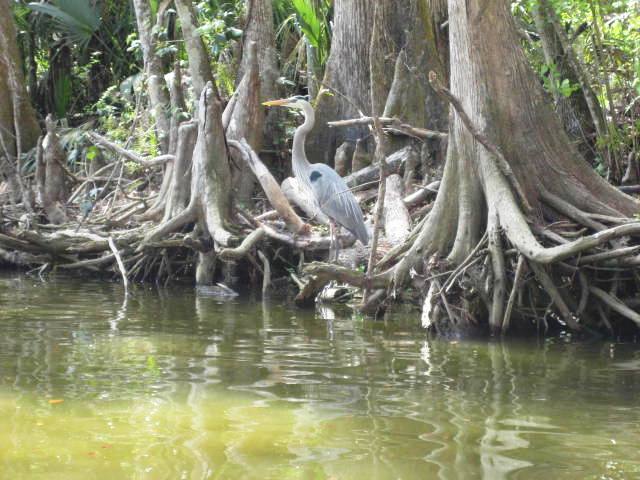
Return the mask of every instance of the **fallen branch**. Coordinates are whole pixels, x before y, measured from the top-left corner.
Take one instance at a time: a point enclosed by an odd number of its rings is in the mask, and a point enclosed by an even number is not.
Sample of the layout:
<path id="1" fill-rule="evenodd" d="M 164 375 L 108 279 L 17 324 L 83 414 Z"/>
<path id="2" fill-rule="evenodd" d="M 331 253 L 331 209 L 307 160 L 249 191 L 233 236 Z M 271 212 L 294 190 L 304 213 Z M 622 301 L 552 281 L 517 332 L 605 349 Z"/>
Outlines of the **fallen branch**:
<path id="1" fill-rule="evenodd" d="M 87 136 L 97 145 L 104 147 L 118 155 L 145 167 L 151 167 L 163 165 L 168 162 L 175 160 L 175 156 L 168 154 L 158 156 L 151 159 L 146 159 L 133 152 L 122 147 L 100 135 L 94 132 L 87 132 Z"/>
<path id="2" fill-rule="evenodd" d="M 444 132 L 440 132 L 412 126 L 406 123 L 402 123 L 399 119 L 390 117 L 380 117 L 379 120 L 384 127 L 391 127 L 390 130 L 400 133 L 419 138 L 420 139 L 436 139 L 447 138 L 448 134 Z M 363 117 L 359 118 L 327 122 L 328 127 L 344 127 L 360 125 L 373 125 L 374 121 L 373 117 Z"/>
<path id="3" fill-rule="evenodd" d="M 409 208 L 419 204 L 423 202 L 430 196 L 438 192 L 438 189 L 440 185 L 440 181 L 434 181 L 425 186 L 418 189 L 414 192 L 404 197 L 403 201 L 405 205 Z"/>
<path id="4" fill-rule="evenodd" d="M 125 294 L 125 296 L 128 296 L 128 281 L 126 269 L 123 262 L 119 252 L 111 235 L 108 239 L 108 243 L 110 248 L 114 255 L 120 272 L 122 276 Z"/>
<path id="5" fill-rule="evenodd" d="M 301 250 L 310 251 L 325 251 L 329 250 L 331 241 L 328 236 L 307 235 L 298 237 L 282 232 L 276 230 L 272 227 L 266 224 L 261 225 L 267 236 L 279 242 Z M 340 243 L 342 249 L 353 245 L 355 239 L 351 233 L 340 233 L 337 238 Z"/>
<path id="6" fill-rule="evenodd" d="M 328 281 L 335 280 L 362 288 L 369 287 L 375 289 L 382 289 L 387 287 L 389 277 L 387 272 L 372 276 L 369 280 L 363 272 L 353 270 L 339 265 L 315 262 L 304 266 L 304 274 L 315 276 L 320 279 Z"/>
<path id="7" fill-rule="evenodd" d="M 288 226 L 295 233 L 303 233 L 308 231 L 308 227 L 295 212 L 280 188 L 277 182 L 269 171 L 246 141 L 247 140 L 243 139 L 239 141 L 229 140 L 228 145 L 233 148 L 239 153 L 243 160 L 250 168 L 256 177 L 263 189 L 271 205 L 277 210 Z"/>
<path id="8" fill-rule="evenodd" d="M 636 325 L 640 326 L 640 315 L 620 301 L 620 300 L 597 287 L 591 286 L 589 289 L 590 292 L 615 311 L 621 315 L 633 321 Z"/>

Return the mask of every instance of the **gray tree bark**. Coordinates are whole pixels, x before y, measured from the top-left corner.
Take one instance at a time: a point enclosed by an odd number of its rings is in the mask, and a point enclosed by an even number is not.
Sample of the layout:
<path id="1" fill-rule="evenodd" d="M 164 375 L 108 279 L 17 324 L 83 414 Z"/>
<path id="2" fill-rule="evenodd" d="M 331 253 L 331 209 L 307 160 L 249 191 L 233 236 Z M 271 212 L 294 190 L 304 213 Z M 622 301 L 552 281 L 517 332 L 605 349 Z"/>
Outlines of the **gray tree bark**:
<path id="1" fill-rule="evenodd" d="M 60 224 L 67 221 L 67 216 L 65 212 L 65 205 L 68 195 L 68 191 L 65 180 L 65 174 L 63 166 L 66 160 L 64 152 L 58 136 L 56 132 L 56 126 L 52 115 L 48 115 L 45 122 L 46 124 L 47 133 L 43 141 L 43 156 L 42 160 L 44 168 L 44 186 L 42 198 L 43 207 L 49 221 L 54 224 Z"/>
<path id="2" fill-rule="evenodd" d="M 235 94 L 237 97 L 232 105 L 233 111 L 230 115 L 230 120 L 226 131 L 227 139 L 240 141 L 244 137 L 255 152 L 260 152 L 262 146 L 264 113 L 264 108 L 261 104 L 260 99 L 261 73 L 259 69 L 258 49 L 256 42 L 251 42 L 246 48 L 245 57 L 249 59 L 249 63 Z M 252 201 L 252 196 L 256 181 L 254 176 L 246 163 L 242 162 L 235 171 L 233 177 L 233 183 L 235 191 L 235 200 L 245 205 L 250 205 Z"/>
<path id="3" fill-rule="evenodd" d="M 157 34 L 154 30 L 154 24 L 148 0 L 134 0 L 133 3 L 137 21 L 139 37 L 143 55 L 144 69 L 147 80 L 147 86 L 151 110 L 156 123 L 156 130 L 160 147 L 162 153 L 168 153 L 170 137 L 170 101 L 162 67 L 162 62 L 157 53 Z"/>
<path id="4" fill-rule="evenodd" d="M 348 100 L 339 94 L 319 95 L 316 108 L 316 126 L 307 141 L 307 154 L 311 159 L 331 164 L 337 148 L 345 141 L 353 143 L 369 135 L 368 128 L 355 126 L 341 129 L 328 129 L 326 121 L 360 117 L 360 112 L 370 114 L 372 107 L 371 97 L 375 99 L 373 107 L 380 116 L 385 111 L 398 116 L 405 122 L 415 126 L 438 130 L 446 128 L 448 109 L 430 88 L 426 78 L 428 71 L 433 70 L 447 77 L 446 69 L 438 43 L 439 35 L 434 26 L 434 17 L 426 0 L 377 1 L 369 0 L 336 1 L 332 45 L 323 81 L 325 87 L 334 89 L 346 96 Z M 379 9 L 379 26 L 374 30 L 374 7 Z M 370 46 L 374 35 L 375 50 L 371 53 Z M 361 141 L 360 150 L 364 147 Z"/>
<path id="5" fill-rule="evenodd" d="M 273 17 L 272 0 L 245 0 L 247 15 L 247 20 L 244 32 L 243 45 L 243 52 L 239 72 L 238 79 L 242 79 L 251 66 L 252 61 L 249 54 L 248 49 L 252 42 L 256 43 L 258 64 L 260 73 L 260 101 L 277 98 L 278 94 L 277 80 L 280 74 L 278 66 Z"/>
<path id="6" fill-rule="evenodd" d="M 201 93 L 203 89 L 208 82 L 213 82 L 213 76 L 207 53 L 202 39 L 197 31 L 197 23 L 191 0 L 175 0 L 175 4 L 179 15 L 183 36 L 189 60 L 189 70 L 193 86 L 196 102 L 200 97 Z"/>

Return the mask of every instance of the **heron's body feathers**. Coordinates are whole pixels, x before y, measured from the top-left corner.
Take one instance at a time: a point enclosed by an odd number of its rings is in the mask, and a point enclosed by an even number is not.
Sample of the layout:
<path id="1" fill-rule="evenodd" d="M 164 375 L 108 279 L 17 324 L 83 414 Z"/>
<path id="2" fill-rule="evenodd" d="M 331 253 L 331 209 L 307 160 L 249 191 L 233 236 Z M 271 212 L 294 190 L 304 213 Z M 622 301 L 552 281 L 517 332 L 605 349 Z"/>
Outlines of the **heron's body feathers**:
<path id="1" fill-rule="evenodd" d="M 348 230 L 366 246 L 370 237 L 365 225 L 362 211 L 352 192 L 337 172 L 327 165 L 322 163 L 311 164 L 311 169 L 306 180 L 318 203 L 320 210 L 340 225 Z"/>

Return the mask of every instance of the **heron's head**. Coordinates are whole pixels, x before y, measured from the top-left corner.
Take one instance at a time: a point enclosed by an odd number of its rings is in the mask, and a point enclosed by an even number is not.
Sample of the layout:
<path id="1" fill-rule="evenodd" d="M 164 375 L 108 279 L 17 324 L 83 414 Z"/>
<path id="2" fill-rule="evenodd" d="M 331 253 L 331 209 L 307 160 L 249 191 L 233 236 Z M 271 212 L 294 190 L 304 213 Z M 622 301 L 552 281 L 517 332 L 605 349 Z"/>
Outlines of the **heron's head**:
<path id="1" fill-rule="evenodd" d="M 265 106 L 285 106 L 289 108 L 296 109 L 304 109 L 308 103 L 304 97 L 300 96 L 294 96 L 287 98 L 267 101 L 262 103 Z"/>

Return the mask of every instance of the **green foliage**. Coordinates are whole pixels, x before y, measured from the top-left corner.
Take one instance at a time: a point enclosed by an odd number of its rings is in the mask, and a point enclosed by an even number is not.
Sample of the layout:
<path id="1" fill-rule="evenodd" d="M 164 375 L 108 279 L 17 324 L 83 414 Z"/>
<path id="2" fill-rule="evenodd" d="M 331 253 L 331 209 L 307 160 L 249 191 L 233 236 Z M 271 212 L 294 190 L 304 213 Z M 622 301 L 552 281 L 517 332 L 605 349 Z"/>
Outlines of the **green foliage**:
<path id="1" fill-rule="evenodd" d="M 219 3 L 215 2 L 202 1 L 196 4 L 196 11 L 198 15 L 199 25 L 197 30 L 208 47 L 214 61 L 218 61 L 223 54 L 228 51 L 231 46 L 242 37 L 243 32 L 238 27 L 239 20 L 242 14 L 243 9 L 243 5 L 240 1 Z"/>
<path id="2" fill-rule="evenodd" d="M 540 68 L 540 73 L 546 90 L 550 92 L 556 92 L 560 95 L 567 98 L 580 89 L 580 85 L 571 82 L 566 78 L 562 79 L 555 64 L 550 65 L 544 64 Z"/>
<path id="3" fill-rule="evenodd" d="M 329 25 L 326 17 L 330 4 L 329 2 L 314 2 L 311 0 L 290 0 L 295 11 L 295 15 L 296 25 L 308 43 L 316 50 L 320 65 L 324 65 L 328 57 L 330 46 L 330 38 Z"/>
<path id="4" fill-rule="evenodd" d="M 276 37 L 284 62 L 284 69 L 290 76 L 295 77 L 300 67 L 310 68 L 307 62 L 309 53 L 315 56 L 312 60 L 316 63 L 314 75 L 321 77 L 330 52 L 331 40 L 330 20 L 332 12 L 332 2 L 328 0 L 274 0 L 273 5 L 275 23 L 277 27 L 276 32 Z"/>
<path id="5" fill-rule="evenodd" d="M 27 6 L 34 11 L 47 15 L 52 18 L 55 24 L 66 36 L 71 44 L 75 44 L 85 49 L 89 42 L 100 26 L 101 20 L 98 10 L 89 2 L 85 0 L 54 0 L 52 4 L 31 2 Z"/>

